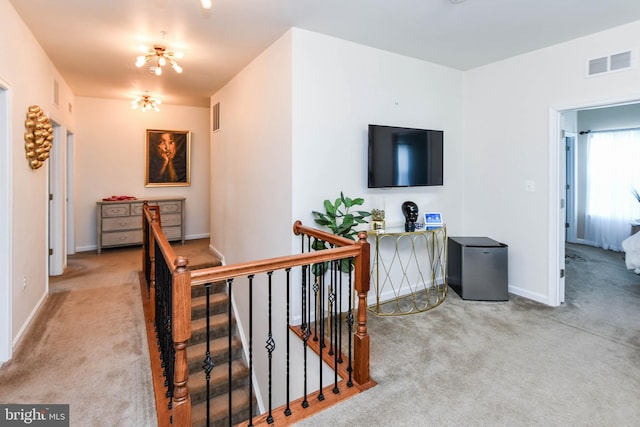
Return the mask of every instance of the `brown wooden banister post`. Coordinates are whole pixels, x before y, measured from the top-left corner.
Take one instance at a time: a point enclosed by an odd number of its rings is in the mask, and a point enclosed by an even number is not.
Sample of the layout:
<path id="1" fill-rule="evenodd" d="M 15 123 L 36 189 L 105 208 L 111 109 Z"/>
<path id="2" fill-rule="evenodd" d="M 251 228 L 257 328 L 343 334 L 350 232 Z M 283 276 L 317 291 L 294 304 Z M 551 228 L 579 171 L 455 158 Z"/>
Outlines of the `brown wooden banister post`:
<path id="1" fill-rule="evenodd" d="M 150 309 L 150 317 L 154 325 L 156 320 L 156 271 L 155 236 L 152 230 L 151 224 L 146 224 L 149 235 L 148 242 L 149 246 L 148 250 L 150 259 L 150 270 L 149 274 L 150 280 L 149 287 Z M 151 223 L 155 223 L 159 222 L 156 209 L 151 209 L 150 212 L 152 214 L 151 219 Z M 148 206 L 148 201 L 144 201 L 144 206 Z M 146 221 L 145 217 L 143 209 L 143 221 Z"/>
<path id="2" fill-rule="evenodd" d="M 142 270 L 145 277 L 149 277 L 148 273 L 147 268 L 146 258 L 148 254 L 148 229 L 147 222 L 145 213 L 145 209 L 148 204 L 148 201 L 143 201 L 143 208 L 141 217 L 142 223 L 143 240 L 142 263 Z"/>
<path id="3" fill-rule="evenodd" d="M 173 274 L 172 320 L 173 338 L 175 353 L 174 373 L 173 412 L 173 424 L 180 427 L 191 427 L 191 400 L 188 387 L 188 376 L 187 345 L 191 335 L 191 275 L 186 258 L 178 256 L 174 262 L 176 268 Z"/>
<path id="4" fill-rule="evenodd" d="M 370 344 L 370 338 L 367 333 L 367 296 L 370 286 L 370 246 L 367 240 L 367 232 L 361 231 L 358 235 L 359 239 L 357 243 L 360 247 L 360 255 L 356 256 L 354 261 L 355 267 L 355 279 L 354 287 L 357 293 L 357 326 L 354 338 L 354 380 L 359 384 L 364 384 L 370 381 L 369 370 Z"/>

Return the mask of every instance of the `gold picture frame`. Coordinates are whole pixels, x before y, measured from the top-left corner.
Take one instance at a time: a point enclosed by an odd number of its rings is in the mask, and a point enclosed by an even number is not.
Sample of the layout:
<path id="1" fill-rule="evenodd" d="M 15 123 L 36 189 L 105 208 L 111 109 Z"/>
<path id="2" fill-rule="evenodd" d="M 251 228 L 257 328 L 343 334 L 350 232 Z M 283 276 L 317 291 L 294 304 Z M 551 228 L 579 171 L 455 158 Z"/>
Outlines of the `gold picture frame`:
<path id="1" fill-rule="evenodd" d="M 191 131 L 146 129 L 146 138 L 145 187 L 190 186 L 190 145 Z"/>

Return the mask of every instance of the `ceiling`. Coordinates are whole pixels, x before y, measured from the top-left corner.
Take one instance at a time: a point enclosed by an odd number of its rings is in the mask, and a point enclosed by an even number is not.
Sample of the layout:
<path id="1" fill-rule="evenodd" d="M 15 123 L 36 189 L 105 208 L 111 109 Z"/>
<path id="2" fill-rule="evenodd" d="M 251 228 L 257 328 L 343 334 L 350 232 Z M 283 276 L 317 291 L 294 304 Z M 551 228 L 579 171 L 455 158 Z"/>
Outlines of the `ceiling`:
<path id="1" fill-rule="evenodd" d="M 203 10 L 198 0 L 9 0 L 33 33 L 76 96 L 128 99 L 145 92 L 160 98 L 164 103 L 208 107 L 210 97 L 261 52 L 293 26 L 462 70 L 469 69 L 640 19 L 640 0 L 323 0 L 213 0 L 212 10 Z M 185 58 L 178 60 L 185 72 L 178 74 L 166 66 L 162 76 L 155 76 L 147 67 L 137 68 L 134 60 L 141 54 L 140 45 L 165 44 L 168 49 L 182 52 Z M 632 40 L 630 44 L 635 45 L 640 41 Z"/>

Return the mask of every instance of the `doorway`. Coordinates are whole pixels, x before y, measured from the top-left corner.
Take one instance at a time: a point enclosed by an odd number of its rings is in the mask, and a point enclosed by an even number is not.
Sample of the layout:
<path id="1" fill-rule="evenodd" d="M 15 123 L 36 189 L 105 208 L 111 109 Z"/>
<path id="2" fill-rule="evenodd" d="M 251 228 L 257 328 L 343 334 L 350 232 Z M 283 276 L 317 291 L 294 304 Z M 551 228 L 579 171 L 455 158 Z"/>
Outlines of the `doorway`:
<path id="1" fill-rule="evenodd" d="M 550 181 L 549 216 L 550 220 L 549 283 L 549 305 L 558 306 L 564 301 L 565 284 L 565 242 L 575 242 L 579 243 L 583 241 L 580 235 L 580 222 L 578 218 L 579 202 L 574 191 L 568 191 L 575 189 L 578 182 L 576 149 L 579 138 L 577 137 L 578 127 L 577 113 L 581 111 L 619 107 L 640 103 L 639 99 L 625 99 L 604 104 L 579 105 L 568 108 L 552 109 L 550 119 Z"/>

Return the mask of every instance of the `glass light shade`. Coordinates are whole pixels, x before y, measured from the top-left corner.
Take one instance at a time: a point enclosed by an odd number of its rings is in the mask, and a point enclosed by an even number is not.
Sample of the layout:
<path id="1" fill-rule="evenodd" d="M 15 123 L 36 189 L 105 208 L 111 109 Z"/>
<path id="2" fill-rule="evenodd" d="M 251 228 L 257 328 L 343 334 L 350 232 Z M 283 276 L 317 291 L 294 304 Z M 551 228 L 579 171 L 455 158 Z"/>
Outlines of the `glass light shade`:
<path id="1" fill-rule="evenodd" d="M 157 66 L 155 69 L 155 73 L 158 77 L 159 76 L 162 74 L 162 70 L 160 66 Z"/>
<path id="2" fill-rule="evenodd" d="M 158 60 L 158 64 L 161 66 L 167 65 L 166 64 L 166 60 L 164 56 L 160 56 Z"/>

